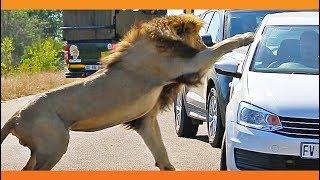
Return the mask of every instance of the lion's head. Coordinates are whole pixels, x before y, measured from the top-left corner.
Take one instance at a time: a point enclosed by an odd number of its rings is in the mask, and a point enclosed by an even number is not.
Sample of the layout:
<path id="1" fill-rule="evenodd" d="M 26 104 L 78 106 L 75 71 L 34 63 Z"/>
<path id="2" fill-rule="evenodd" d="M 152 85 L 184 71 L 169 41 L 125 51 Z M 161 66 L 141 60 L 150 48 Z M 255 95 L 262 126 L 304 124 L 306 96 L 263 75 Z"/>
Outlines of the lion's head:
<path id="1" fill-rule="evenodd" d="M 152 20 L 147 23 L 143 23 L 141 26 L 141 34 L 148 34 L 148 37 L 157 44 L 158 49 L 159 48 L 160 52 L 165 51 L 169 51 L 171 56 L 177 55 L 184 56 L 193 55 L 194 51 L 198 52 L 199 51 L 204 49 L 207 47 L 203 43 L 199 35 L 199 31 L 203 24 L 203 21 L 199 17 L 189 14 L 184 15 L 176 16 L 169 16 L 162 18 L 156 18 Z M 169 50 L 168 47 L 173 47 Z"/>
<path id="2" fill-rule="evenodd" d="M 139 53 L 147 53 L 153 50 L 146 48 L 150 45 L 153 46 L 155 53 L 147 58 L 147 62 L 139 63 L 144 65 L 142 66 L 133 67 L 135 65 L 130 65 L 134 58 L 129 60 L 126 64 L 121 66 L 131 67 L 137 71 L 143 70 L 145 74 L 148 70 L 153 71 L 153 75 L 149 75 L 150 78 L 156 78 L 163 75 L 168 75 L 168 81 L 175 82 L 164 86 L 159 99 L 159 104 L 161 109 L 168 107 L 173 101 L 180 89 L 182 84 L 195 85 L 200 83 L 201 78 L 197 73 L 185 76 L 169 75 L 167 74 L 178 72 L 181 68 L 178 63 L 173 62 L 173 59 L 178 58 L 183 60 L 188 60 L 195 56 L 199 52 L 207 48 L 206 47 L 199 36 L 199 32 L 204 22 L 197 16 L 185 14 L 186 15 L 177 15 L 155 18 L 149 21 L 137 23 L 130 31 L 128 31 L 112 54 L 107 59 L 102 61 L 107 68 L 111 68 L 114 64 L 122 64 L 118 62 L 123 62 L 128 51 L 132 47 L 137 46 L 139 41 L 144 40 L 145 44 L 141 47 L 146 49 L 146 50 Z M 133 51 L 138 55 L 139 50 Z M 143 59 L 146 58 L 139 56 Z"/>
<path id="3" fill-rule="evenodd" d="M 143 38 L 149 40 L 153 42 L 158 52 L 165 56 L 174 57 L 190 58 L 200 51 L 206 48 L 201 39 L 198 33 L 204 22 L 198 17 L 190 14 L 186 14 L 184 15 L 175 15 L 156 18 L 149 21 L 140 22 L 131 28 L 131 30 L 126 33 L 122 40 L 118 43 L 117 47 L 111 55 L 105 59 L 102 60 L 102 64 L 104 64 L 110 67 L 113 64 L 119 62 L 122 52 L 126 51 L 130 47 L 138 40 Z"/>

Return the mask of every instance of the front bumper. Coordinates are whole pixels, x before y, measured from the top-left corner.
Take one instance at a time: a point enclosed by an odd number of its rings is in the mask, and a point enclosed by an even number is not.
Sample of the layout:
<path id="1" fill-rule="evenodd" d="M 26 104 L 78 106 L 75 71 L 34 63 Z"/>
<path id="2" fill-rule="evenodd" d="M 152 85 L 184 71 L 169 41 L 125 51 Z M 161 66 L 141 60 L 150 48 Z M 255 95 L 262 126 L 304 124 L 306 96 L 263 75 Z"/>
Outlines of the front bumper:
<path id="1" fill-rule="evenodd" d="M 65 77 L 68 78 L 83 78 L 88 76 L 96 72 L 98 70 L 91 70 L 79 69 L 71 70 L 73 69 L 68 69 L 66 68 L 64 72 L 65 72 Z"/>
<path id="2" fill-rule="evenodd" d="M 83 70 L 85 71 L 71 71 L 65 72 L 65 77 L 68 78 L 83 78 L 88 76 L 94 73 L 95 72 L 97 71 L 87 71 Z"/>
<path id="3" fill-rule="evenodd" d="M 232 122 L 227 126 L 226 135 L 226 152 L 227 168 L 231 170 L 270 169 L 278 170 L 289 169 L 300 169 L 302 170 L 319 169 L 319 159 L 304 159 L 300 158 L 300 146 L 302 142 L 319 143 L 319 139 L 295 138 L 281 135 L 271 132 L 262 131 L 245 127 L 234 122 Z"/>

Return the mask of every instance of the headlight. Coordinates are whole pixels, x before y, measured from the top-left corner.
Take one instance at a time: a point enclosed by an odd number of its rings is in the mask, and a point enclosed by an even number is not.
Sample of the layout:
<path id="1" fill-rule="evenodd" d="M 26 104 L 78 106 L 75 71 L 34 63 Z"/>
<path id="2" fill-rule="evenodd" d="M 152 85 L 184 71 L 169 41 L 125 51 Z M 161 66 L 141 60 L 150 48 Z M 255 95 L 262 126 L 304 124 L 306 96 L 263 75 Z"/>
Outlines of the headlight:
<path id="1" fill-rule="evenodd" d="M 261 130 L 268 131 L 274 131 L 282 128 L 281 122 L 278 116 L 275 115 L 265 110 L 258 107 L 245 102 L 241 102 L 238 111 L 237 123 L 241 125 Z"/>

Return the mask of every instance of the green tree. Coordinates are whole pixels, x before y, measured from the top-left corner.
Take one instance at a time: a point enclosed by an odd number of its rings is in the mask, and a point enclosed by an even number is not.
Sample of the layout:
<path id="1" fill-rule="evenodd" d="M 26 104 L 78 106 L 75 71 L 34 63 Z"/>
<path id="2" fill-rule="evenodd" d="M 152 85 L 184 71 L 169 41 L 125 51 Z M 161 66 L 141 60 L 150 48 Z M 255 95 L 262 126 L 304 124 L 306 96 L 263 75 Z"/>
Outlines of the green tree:
<path id="1" fill-rule="evenodd" d="M 56 40 L 51 38 L 48 38 L 32 43 L 32 45 L 26 47 L 24 55 L 21 58 L 21 63 L 19 67 L 20 71 L 24 72 L 35 73 L 33 72 L 50 71 L 55 71 L 61 68 L 62 67 L 61 54 L 61 47 L 62 45 L 61 41 Z"/>
<path id="2" fill-rule="evenodd" d="M 2 10 L 1 13 L 1 41 L 2 39 L 7 37 L 12 38 L 14 45 L 15 48 L 13 52 L 13 59 L 16 61 L 12 62 L 16 64 L 19 63 L 20 58 L 24 51 L 24 47 L 30 45 L 31 43 L 35 41 L 39 41 L 44 35 L 43 30 L 45 23 L 41 22 L 41 20 L 34 16 L 29 16 L 28 11 L 12 11 Z"/>
<path id="3" fill-rule="evenodd" d="M 62 17 L 62 11 L 52 10 L 30 10 L 32 11 L 28 11 L 29 16 L 34 17 L 36 17 L 44 23 L 43 32 L 44 32 L 44 36 L 46 37 L 61 38 L 62 34 L 62 32 L 60 28 L 62 25 L 63 20 Z"/>
<path id="4" fill-rule="evenodd" d="M 13 11 L 9 10 L 1 10 L 1 40 L 6 37 L 12 38 L 14 45 L 15 49 L 13 53 L 13 63 L 18 65 L 20 58 L 24 52 L 24 47 L 29 46 L 34 42 L 36 42 L 43 38 L 47 38 L 50 37 L 56 39 L 60 39 L 62 33 L 60 28 L 62 24 L 62 12 L 53 10 L 17 10 Z"/>
<path id="5" fill-rule="evenodd" d="M 13 68 L 12 63 L 12 53 L 14 49 L 13 42 L 12 38 L 4 38 L 1 42 L 1 75 L 5 75 L 9 73 L 12 69 Z"/>

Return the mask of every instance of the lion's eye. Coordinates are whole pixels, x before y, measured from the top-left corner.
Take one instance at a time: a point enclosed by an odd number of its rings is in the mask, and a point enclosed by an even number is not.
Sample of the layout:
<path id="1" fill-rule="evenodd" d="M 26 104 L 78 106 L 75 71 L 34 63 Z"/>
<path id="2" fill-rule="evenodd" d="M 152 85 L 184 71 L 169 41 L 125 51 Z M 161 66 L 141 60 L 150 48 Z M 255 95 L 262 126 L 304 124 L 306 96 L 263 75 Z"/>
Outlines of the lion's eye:
<path id="1" fill-rule="evenodd" d="M 177 35 L 179 36 L 183 36 L 185 32 L 185 28 L 184 27 L 180 25 L 180 26 L 175 27 Z"/>
<path id="2" fill-rule="evenodd" d="M 183 29 L 184 28 L 178 27 L 176 30 L 178 36 L 184 35 L 183 34 Z"/>

